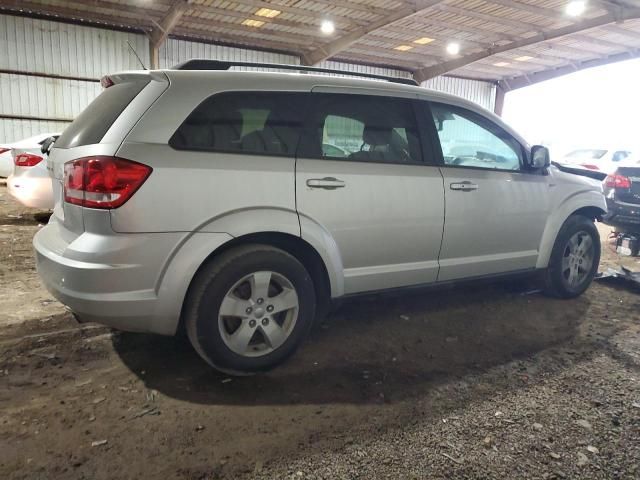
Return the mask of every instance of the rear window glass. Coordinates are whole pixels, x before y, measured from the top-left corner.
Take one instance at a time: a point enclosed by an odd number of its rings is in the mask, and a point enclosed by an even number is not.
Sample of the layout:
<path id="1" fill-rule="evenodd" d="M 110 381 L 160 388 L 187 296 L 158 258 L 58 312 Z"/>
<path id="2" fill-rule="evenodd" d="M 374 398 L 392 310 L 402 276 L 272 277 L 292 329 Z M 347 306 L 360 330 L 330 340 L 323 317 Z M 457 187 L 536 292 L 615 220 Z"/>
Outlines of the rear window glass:
<path id="1" fill-rule="evenodd" d="M 417 124 L 410 99 L 378 96 L 322 93 L 313 93 L 312 98 L 313 102 L 310 107 L 309 136 L 301 147 L 301 156 L 312 158 L 385 163 L 421 163 L 422 157 Z"/>
<path id="2" fill-rule="evenodd" d="M 566 155 L 566 158 L 569 159 L 578 161 L 583 160 L 596 160 L 602 158 L 606 154 L 607 150 L 595 149 L 583 149 L 581 150 L 576 150 L 571 152 Z"/>
<path id="3" fill-rule="evenodd" d="M 214 95 L 202 102 L 187 118 L 170 139 L 169 144 L 175 149 L 266 155 L 294 156 L 298 144 L 304 111 L 305 94 L 268 92 L 231 92 Z"/>
<path id="4" fill-rule="evenodd" d="M 116 84 L 102 91 L 84 111 L 66 128 L 56 143 L 56 148 L 69 148 L 99 143 L 115 121 L 134 98 L 139 94 L 149 81 L 139 81 L 135 82 L 127 82 Z"/>

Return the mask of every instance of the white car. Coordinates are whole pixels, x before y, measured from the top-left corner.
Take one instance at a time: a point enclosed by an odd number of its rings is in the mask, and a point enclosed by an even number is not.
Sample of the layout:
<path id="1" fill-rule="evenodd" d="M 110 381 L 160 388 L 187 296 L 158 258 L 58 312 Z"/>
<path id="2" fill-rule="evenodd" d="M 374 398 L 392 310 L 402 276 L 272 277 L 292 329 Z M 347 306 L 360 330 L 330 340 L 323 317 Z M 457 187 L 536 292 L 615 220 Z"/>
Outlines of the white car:
<path id="1" fill-rule="evenodd" d="M 51 210 L 54 206 L 52 182 L 47 167 L 45 156 L 41 151 L 41 145 L 31 148 L 14 148 L 11 150 L 14 162 L 14 171 L 7 179 L 8 192 L 21 203 L 28 207 Z M 59 134 L 50 135 L 56 138 Z"/>
<path id="2" fill-rule="evenodd" d="M 11 143 L 1 144 L 0 142 L 0 177 L 4 178 L 8 177 L 13 173 L 14 167 L 14 159 L 11 150 L 14 149 L 34 149 L 34 151 L 40 152 L 40 148 L 46 139 L 52 136 L 56 138 L 61 134 L 57 132 L 55 133 L 44 133 L 31 137 Z"/>
<path id="3" fill-rule="evenodd" d="M 591 170 L 600 171 L 607 174 L 612 173 L 620 166 L 625 165 L 629 162 L 632 157 L 632 152 L 624 149 L 606 148 L 590 148 L 586 149 L 580 149 L 572 151 L 564 156 L 558 163 L 572 167 L 579 166 Z"/>

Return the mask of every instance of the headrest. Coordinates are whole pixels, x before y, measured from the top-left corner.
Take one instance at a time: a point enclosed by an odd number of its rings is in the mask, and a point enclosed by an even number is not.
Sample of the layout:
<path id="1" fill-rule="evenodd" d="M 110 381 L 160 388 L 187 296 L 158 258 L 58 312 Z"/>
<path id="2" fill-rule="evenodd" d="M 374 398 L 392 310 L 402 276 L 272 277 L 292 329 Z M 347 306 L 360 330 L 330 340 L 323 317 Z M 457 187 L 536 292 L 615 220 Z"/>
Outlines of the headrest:
<path id="1" fill-rule="evenodd" d="M 363 136 L 363 142 L 368 145 L 375 146 L 389 145 L 391 141 L 392 129 L 393 128 L 389 127 L 368 125 L 364 127 Z"/>
<path id="2" fill-rule="evenodd" d="M 187 117 L 185 124 L 192 126 L 198 126 L 207 125 L 210 121 L 209 117 L 206 110 L 201 108 L 198 108 Z"/>
<path id="3" fill-rule="evenodd" d="M 227 112 L 222 113 L 222 116 L 218 116 L 214 114 L 213 118 L 210 122 L 215 126 L 221 125 L 226 126 L 242 126 L 243 122 L 243 118 L 241 113 L 236 110 L 232 110 Z"/>

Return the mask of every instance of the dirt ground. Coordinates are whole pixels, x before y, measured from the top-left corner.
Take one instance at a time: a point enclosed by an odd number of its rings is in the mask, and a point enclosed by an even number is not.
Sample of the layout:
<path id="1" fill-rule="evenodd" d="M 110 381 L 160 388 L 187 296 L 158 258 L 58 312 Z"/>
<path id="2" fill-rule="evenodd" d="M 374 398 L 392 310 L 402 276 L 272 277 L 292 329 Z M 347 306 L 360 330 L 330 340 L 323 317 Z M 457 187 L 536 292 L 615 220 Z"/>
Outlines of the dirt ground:
<path id="1" fill-rule="evenodd" d="M 182 339 L 113 332 L 97 325 L 76 325 L 69 314 L 40 286 L 34 268 L 30 239 L 40 226 L 33 211 L 19 207 L 0 184 L 0 479 L 214 479 L 218 478 L 373 479 L 553 479 L 640 479 L 640 293 L 623 284 L 595 283 L 583 297 L 569 301 L 552 300 L 532 292 L 529 285 L 514 282 L 450 290 L 367 297 L 349 301 L 317 325 L 302 349 L 285 365 L 266 375 L 231 379 L 208 368 Z M 604 245 L 604 265 L 615 266 L 619 259 Z M 625 264 L 640 271 L 638 259 L 625 258 Z"/>

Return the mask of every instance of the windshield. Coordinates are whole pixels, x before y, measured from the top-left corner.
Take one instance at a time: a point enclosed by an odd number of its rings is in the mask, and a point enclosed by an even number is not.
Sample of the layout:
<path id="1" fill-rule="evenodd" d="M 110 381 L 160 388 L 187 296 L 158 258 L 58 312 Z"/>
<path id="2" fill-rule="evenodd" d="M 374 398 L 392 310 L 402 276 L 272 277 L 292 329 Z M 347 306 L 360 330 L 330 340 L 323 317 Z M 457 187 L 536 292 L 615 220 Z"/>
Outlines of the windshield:
<path id="1" fill-rule="evenodd" d="M 564 157 L 569 160 L 574 161 L 596 160 L 602 158 L 606 154 L 607 150 L 595 149 L 583 149 L 572 151 Z"/>

